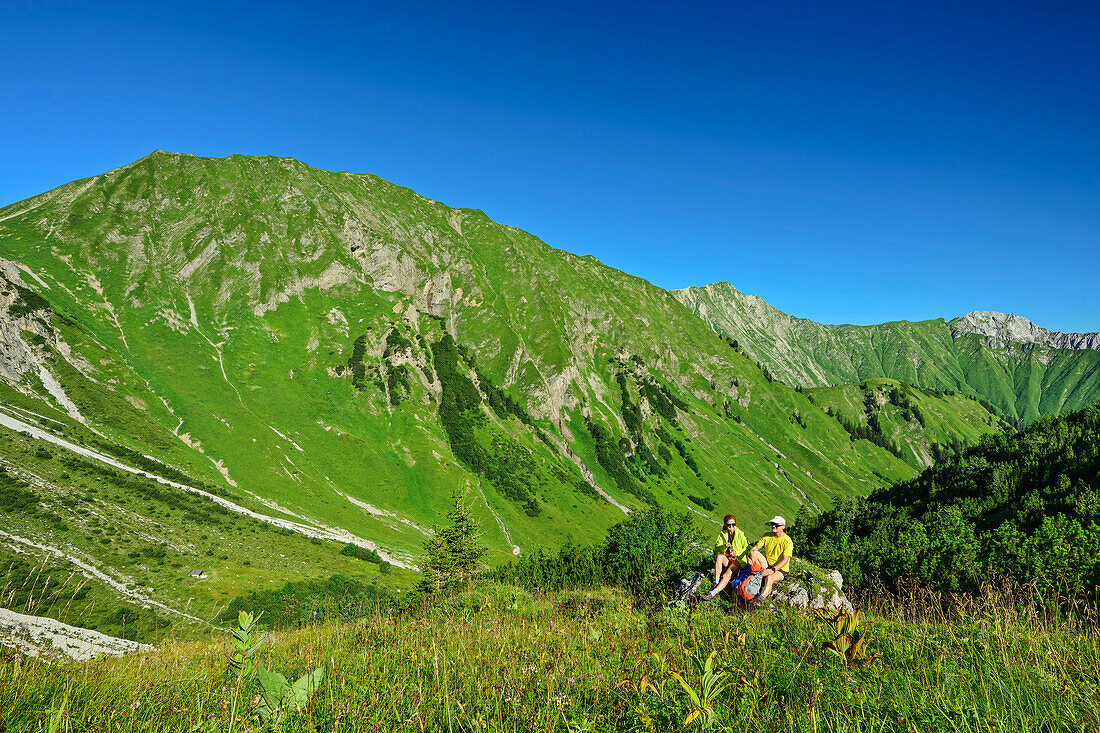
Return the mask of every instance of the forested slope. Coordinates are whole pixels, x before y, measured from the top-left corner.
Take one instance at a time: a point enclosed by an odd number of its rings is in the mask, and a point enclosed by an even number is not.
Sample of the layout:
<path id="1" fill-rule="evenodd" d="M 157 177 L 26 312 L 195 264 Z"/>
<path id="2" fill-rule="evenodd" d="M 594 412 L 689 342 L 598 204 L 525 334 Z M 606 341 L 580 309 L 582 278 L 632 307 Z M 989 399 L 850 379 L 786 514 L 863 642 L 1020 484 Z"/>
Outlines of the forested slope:
<path id="1" fill-rule="evenodd" d="M 1036 580 L 1087 591 L 1094 591 L 1100 579 L 1100 405 L 1100 401 L 1078 411 L 1057 417 L 1039 419 L 1018 434 L 990 433 L 979 444 L 924 471 L 917 477 L 863 497 L 844 500 L 820 516 L 802 516 L 796 531 L 798 544 L 810 559 L 826 566 L 839 568 L 851 580 L 864 583 L 876 579 L 889 582 L 906 577 L 919 578 L 950 591 L 968 587 L 990 572 L 1005 573 L 1021 581 Z"/>

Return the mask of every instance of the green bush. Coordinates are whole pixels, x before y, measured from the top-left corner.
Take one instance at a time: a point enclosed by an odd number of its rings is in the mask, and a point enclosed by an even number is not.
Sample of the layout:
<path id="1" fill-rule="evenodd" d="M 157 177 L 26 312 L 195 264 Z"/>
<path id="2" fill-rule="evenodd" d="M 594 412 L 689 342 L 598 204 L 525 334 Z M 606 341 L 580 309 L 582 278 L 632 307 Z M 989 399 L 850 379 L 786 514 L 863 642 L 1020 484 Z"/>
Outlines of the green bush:
<path id="1" fill-rule="evenodd" d="M 352 542 L 348 542 L 341 551 L 339 555 L 352 557 L 376 564 L 381 565 L 385 562 L 377 552 L 371 549 L 360 546 Z"/>
<path id="2" fill-rule="evenodd" d="M 40 311 L 50 312 L 49 302 L 33 291 L 20 285 L 13 283 L 18 296 L 9 307 L 9 314 L 14 319 Z"/>
<path id="3" fill-rule="evenodd" d="M 638 482 L 628 466 L 623 450 L 613 439 L 609 431 L 594 420 L 586 417 L 584 421 L 585 428 L 594 440 L 598 462 L 621 489 L 652 505 L 656 503 L 656 499 L 650 490 Z"/>
<path id="4" fill-rule="evenodd" d="M 1100 401 L 1080 411 L 1055 418 L 1042 418 L 1016 434 L 986 434 L 977 445 L 930 467 L 914 479 L 875 492 L 867 497 L 844 500 L 820 516 L 807 515 L 791 529 L 804 556 L 820 565 L 837 568 L 851 582 L 881 581 L 889 585 L 902 578 L 916 578 L 948 591 L 969 590 L 990 573 L 1006 574 L 1020 582 L 1034 581 L 1064 589 L 1095 592 L 1100 577 L 1100 427 Z"/>
<path id="5" fill-rule="evenodd" d="M 26 483 L 0 468 L 0 510 L 6 513 L 22 512 L 29 513 L 35 513 L 39 498 L 33 493 L 25 489 Z"/>
<path id="6" fill-rule="evenodd" d="M 544 483 L 541 474 L 527 450 L 510 438 L 491 430 L 481 409 L 482 395 L 460 366 L 461 351 L 448 333 L 431 346 L 436 372 L 442 386 L 442 393 L 438 408 L 440 422 L 447 435 L 455 457 L 472 471 L 485 477 L 508 499 L 522 506 L 525 513 L 537 517 L 542 511 L 532 488 Z M 483 427 L 490 432 L 491 450 L 484 446 L 475 431 Z"/>
<path id="7" fill-rule="evenodd" d="M 368 585 L 342 575 L 335 575 L 325 580 L 311 580 L 286 583 L 281 589 L 254 591 L 233 599 L 218 618 L 221 623 L 231 623 L 243 610 L 257 615 L 262 612 L 264 621 L 275 629 L 296 626 L 330 618 L 349 620 L 361 617 L 375 610 L 396 607 L 395 599 L 388 591 L 373 584 Z"/>
<path id="8" fill-rule="evenodd" d="M 640 606 L 655 607 L 663 603 L 674 580 L 687 571 L 698 567 L 705 554 L 690 513 L 674 514 L 659 507 L 653 507 L 633 514 L 610 529 L 604 542 L 598 545 L 577 545 L 569 541 L 554 553 L 539 550 L 493 571 L 492 577 L 538 590 L 589 589 L 602 585 L 619 586 L 632 592 Z"/>
<path id="9" fill-rule="evenodd" d="M 688 494 L 687 498 L 692 502 L 704 509 L 708 511 L 712 511 L 717 507 L 713 500 L 707 497 L 700 497 Z"/>

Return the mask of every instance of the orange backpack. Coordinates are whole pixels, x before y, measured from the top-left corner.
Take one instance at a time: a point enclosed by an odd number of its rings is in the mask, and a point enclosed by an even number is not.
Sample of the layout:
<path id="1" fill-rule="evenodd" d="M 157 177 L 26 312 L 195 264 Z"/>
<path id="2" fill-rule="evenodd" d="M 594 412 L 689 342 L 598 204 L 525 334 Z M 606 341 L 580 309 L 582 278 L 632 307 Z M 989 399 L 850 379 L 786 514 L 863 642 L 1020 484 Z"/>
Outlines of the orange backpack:
<path id="1" fill-rule="evenodd" d="M 763 582 L 762 573 L 766 567 L 766 563 L 760 561 L 758 557 L 754 557 L 750 555 L 749 562 L 739 575 L 738 578 L 740 582 L 737 586 L 737 591 L 741 598 L 746 601 L 751 601 L 758 595 L 762 587 Z"/>

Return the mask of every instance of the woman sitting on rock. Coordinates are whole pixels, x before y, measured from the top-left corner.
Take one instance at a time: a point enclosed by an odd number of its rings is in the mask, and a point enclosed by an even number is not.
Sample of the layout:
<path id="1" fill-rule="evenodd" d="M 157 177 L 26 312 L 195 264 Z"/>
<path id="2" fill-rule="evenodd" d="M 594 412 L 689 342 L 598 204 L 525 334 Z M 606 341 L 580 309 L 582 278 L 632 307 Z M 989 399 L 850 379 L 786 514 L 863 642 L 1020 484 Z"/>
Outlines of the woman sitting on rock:
<path id="1" fill-rule="evenodd" d="M 702 597 L 706 600 L 713 599 L 730 581 L 746 561 L 748 549 L 747 539 L 743 531 L 737 527 L 737 521 L 733 514 L 724 516 L 722 531 L 715 541 L 715 566 L 714 587 Z"/>

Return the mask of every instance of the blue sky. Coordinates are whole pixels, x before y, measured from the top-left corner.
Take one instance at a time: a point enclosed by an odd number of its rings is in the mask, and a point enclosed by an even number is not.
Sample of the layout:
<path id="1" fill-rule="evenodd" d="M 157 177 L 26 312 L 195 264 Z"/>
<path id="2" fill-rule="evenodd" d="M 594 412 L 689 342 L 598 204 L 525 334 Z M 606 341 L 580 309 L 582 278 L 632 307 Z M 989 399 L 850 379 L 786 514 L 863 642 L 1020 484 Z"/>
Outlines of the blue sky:
<path id="1" fill-rule="evenodd" d="M 11 203 L 60 184 L 126 164 L 157 148 L 213 156 L 236 153 L 290 155 L 320 168 L 373 172 L 450 205 L 481 208 L 495 219 L 669 288 L 725 280 L 796 315 L 833 323 L 952 317 L 977 308 L 1016 312 L 1057 331 L 1100 331 L 1100 3 L 926 2 L 798 2 L 499 4 L 455 3 L 42 3 L 5 0 L 0 9 L 0 204 Z"/>

